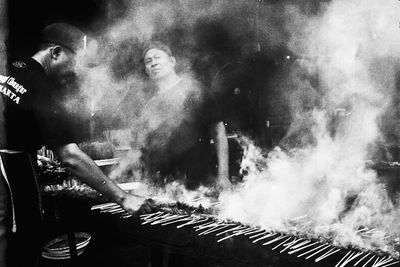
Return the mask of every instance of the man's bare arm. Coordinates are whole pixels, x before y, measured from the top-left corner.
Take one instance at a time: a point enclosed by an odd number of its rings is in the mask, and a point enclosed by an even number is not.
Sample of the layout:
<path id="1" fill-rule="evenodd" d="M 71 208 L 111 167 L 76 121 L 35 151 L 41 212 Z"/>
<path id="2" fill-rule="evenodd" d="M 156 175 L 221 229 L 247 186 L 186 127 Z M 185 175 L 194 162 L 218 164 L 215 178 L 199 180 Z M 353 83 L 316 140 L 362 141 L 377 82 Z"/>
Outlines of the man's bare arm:
<path id="1" fill-rule="evenodd" d="M 104 195 L 106 197 L 122 206 L 126 210 L 132 212 L 136 211 L 141 207 L 145 200 L 145 198 L 130 194 L 124 191 L 108 178 L 94 162 L 91 158 L 80 149 L 76 144 L 73 143 L 59 146 L 54 149 L 57 156 L 63 165 L 69 169 L 74 176 L 78 179 Z"/>

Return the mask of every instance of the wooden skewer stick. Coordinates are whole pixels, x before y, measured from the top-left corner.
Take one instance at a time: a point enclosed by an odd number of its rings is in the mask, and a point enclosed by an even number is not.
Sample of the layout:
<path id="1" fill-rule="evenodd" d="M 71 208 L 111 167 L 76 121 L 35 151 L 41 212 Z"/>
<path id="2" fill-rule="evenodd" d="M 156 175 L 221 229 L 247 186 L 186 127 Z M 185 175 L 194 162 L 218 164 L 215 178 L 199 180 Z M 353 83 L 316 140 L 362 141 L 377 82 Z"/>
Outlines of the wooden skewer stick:
<path id="1" fill-rule="evenodd" d="M 377 258 L 374 263 L 373 263 L 371 267 L 375 267 L 379 259 L 380 262 L 380 258 L 378 256 Z"/>
<path id="2" fill-rule="evenodd" d="M 180 219 L 186 216 L 184 215 L 175 215 L 173 216 L 172 216 L 168 218 L 163 219 L 155 222 L 151 223 L 151 225 L 162 224 L 166 222 L 173 221 L 177 219 Z"/>
<path id="3" fill-rule="evenodd" d="M 213 221 L 206 221 L 204 222 L 203 222 L 197 225 L 198 226 L 193 226 L 193 229 L 196 231 L 198 231 L 198 229 L 205 229 L 213 226 L 216 223 Z"/>
<path id="4" fill-rule="evenodd" d="M 367 266 L 367 264 L 376 256 L 374 255 L 361 267 L 363 267 Z"/>
<path id="5" fill-rule="evenodd" d="M 376 267 L 379 267 L 385 265 L 390 262 L 394 260 L 392 259 L 394 258 L 388 257 L 388 259 L 384 260 L 383 261 L 378 263 Z"/>
<path id="6" fill-rule="evenodd" d="M 138 217 L 143 218 L 148 218 L 154 215 L 157 215 L 164 212 L 159 211 L 157 212 L 147 214 L 143 214 Z"/>
<path id="7" fill-rule="evenodd" d="M 276 246 L 271 249 L 274 250 L 280 246 L 284 244 L 288 241 L 294 237 L 291 237 L 287 238 L 287 239 Z"/>
<path id="8" fill-rule="evenodd" d="M 201 223 L 205 222 L 209 220 L 209 218 L 201 218 L 203 219 L 199 218 L 201 219 L 197 218 L 192 218 L 194 219 L 181 225 L 179 225 L 178 224 L 177 229 L 179 229 L 185 226 L 189 225 L 198 224 L 196 223 Z"/>
<path id="9" fill-rule="evenodd" d="M 100 209 L 102 209 L 109 206 L 119 205 L 115 203 L 105 203 L 103 204 L 95 205 L 91 207 L 91 210 Z"/>
<path id="10" fill-rule="evenodd" d="M 341 263 L 343 261 L 353 252 L 350 251 L 342 258 L 341 259 L 335 266 L 336 267 L 338 267 Z"/>
<path id="11" fill-rule="evenodd" d="M 242 226 L 236 226 L 236 227 L 229 229 L 226 230 L 215 235 L 218 236 L 219 236 L 228 232 L 241 229 L 244 227 Z"/>
<path id="12" fill-rule="evenodd" d="M 201 230 L 204 229 L 212 227 L 217 225 L 219 224 L 213 221 L 210 222 L 206 223 L 193 227 L 193 230 L 194 228 L 196 232 Z"/>
<path id="13" fill-rule="evenodd" d="M 212 229 L 209 229 L 199 234 L 200 235 L 205 235 L 215 232 L 219 231 L 233 225 L 234 224 L 224 224 L 224 226 L 223 224 L 221 228 L 221 225 L 218 226 L 211 230 Z"/>
<path id="14" fill-rule="evenodd" d="M 371 254 L 369 253 L 368 253 L 358 261 L 356 262 L 354 266 L 356 266 L 365 258 L 369 255 Z"/>
<path id="15" fill-rule="evenodd" d="M 400 261 L 395 261 L 397 262 L 394 262 L 387 264 L 383 266 L 380 267 L 386 267 L 394 265 L 394 264 L 398 264 L 399 262 Z"/>
<path id="16" fill-rule="evenodd" d="M 386 261 L 389 257 L 388 258 L 384 257 L 380 259 L 379 260 L 379 261 L 374 264 L 377 264 L 373 266 L 376 267 L 378 267 L 385 264 L 383 263 L 386 262 Z"/>
<path id="17" fill-rule="evenodd" d="M 355 253 L 351 255 L 339 266 L 342 267 L 343 267 L 349 263 L 353 260 L 357 258 L 358 257 L 364 253 L 362 252 L 358 252 L 360 253 L 354 252 Z"/>
<path id="18" fill-rule="evenodd" d="M 362 234 L 369 234 L 374 232 L 378 229 L 374 228 L 372 228 L 372 229 L 365 232 Z"/>
<path id="19" fill-rule="evenodd" d="M 314 248 L 303 253 L 298 255 L 297 257 L 301 257 L 310 253 L 323 247 L 327 246 L 326 244 L 322 244 Z"/>
<path id="20" fill-rule="evenodd" d="M 275 235 L 277 235 L 277 233 L 270 233 L 266 235 L 257 239 L 253 240 L 252 243 L 255 243 L 261 240 L 271 237 Z"/>
<path id="21" fill-rule="evenodd" d="M 315 259 L 315 262 L 318 262 L 325 258 L 330 256 L 340 251 L 340 249 L 336 249 L 335 252 L 333 247 L 330 251 Z"/>
<path id="22" fill-rule="evenodd" d="M 299 239 L 295 239 L 289 243 L 288 243 L 282 246 L 286 247 L 285 248 L 279 252 L 281 253 L 289 249 L 290 248 L 299 241 L 303 239 L 301 238 Z"/>
<path id="23" fill-rule="evenodd" d="M 296 250 L 289 251 L 288 254 L 292 254 L 307 248 L 313 246 L 317 244 L 319 244 L 319 243 L 317 240 L 316 242 L 303 246 L 300 247 L 295 249 Z"/>
<path id="24" fill-rule="evenodd" d="M 304 240 L 306 241 L 302 241 L 302 242 L 291 247 L 291 249 L 296 249 L 301 247 L 311 242 L 310 240 Z"/>
<path id="25" fill-rule="evenodd" d="M 100 210 L 100 213 L 110 213 L 114 211 L 121 210 L 122 208 L 118 206 L 119 207 L 114 207 Z"/>
<path id="26" fill-rule="evenodd" d="M 306 259 L 312 258 L 314 256 L 318 254 L 326 249 L 330 248 L 331 246 L 330 245 L 326 245 L 326 247 L 324 247 L 312 254 L 306 257 Z"/>
<path id="27" fill-rule="evenodd" d="M 195 230 L 196 232 L 199 231 L 205 231 L 203 232 L 198 233 L 196 234 L 201 235 L 203 233 L 216 228 L 220 227 L 220 226 L 225 224 L 221 223 L 215 223 L 210 225 L 208 226 L 210 227 L 207 227 L 199 228 Z"/>
<path id="28" fill-rule="evenodd" d="M 243 235 L 254 230 L 255 229 L 249 228 L 247 229 L 245 228 L 241 230 L 235 230 L 234 233 L 236 233 L 238 235 Z"/>
<path id="29" fill-rule="evenodd" d="M 230 234 L 232 235 L 229 235 L 218 240 L 217 239 L 217 243 L 221 242 L 225 240 L 235 236 L 235 234 Z"/>
<path id="30" fill-rule="evenodd" d="M 284 247 L 288 247 L 289 248 L 293 246 L 294 246 L 294 244 L 300 241 L 304 240 L 304 238 L 300 238 L 296 239 L 296 237 L 292 242 L 285 244 Z"/>
<path id="31" fill-rule="evenodd" d="M 266 230 L 262 229 L 257 229 L 259 230 L 253 230 L 255 231 L 245 233 L 246 236 L 249 235 L 255 234 L 260 232 L 264 232 Z"/>
<path id="32" fill-rule="evenodd" d="M 257 234 L 253 236 L 248 237 L 251 239 L 254 239 L 255 238 L 269 233 L 265 232 L 262 232 L 262 233 Z"/>
<path id="33" fill-rule="evenodd" d="M 163 218 L 158 219 L 152 222 L 151 221 L 151 225 L 155 225 L 161 223 L 165 221 L 170 221 L 168 220 L 173 219 L 177 217 L 179 215 L 169 215 L 171 214 L 168 215 Z"/>
<path id="34" fill-rule="evenodd" d="M 116 214 L 123 213 L 127 212 L 123 209 L 119 209 L 121 210 L 116 210 L 109 213 L 111 214 Z"/>
<path id="35" fill-rule="evenodd" d="M 109 209 L 105 212 L 111 213 L 115 211 L 124 210 L 122 207 L 119 206 L 111 209 Z"/>
<path id="36" fill-rule="evenodd" d="M 148 224 L 159 219 L 164 218 L 165 218 L 165 215 L 160 214 L 156 216 L 144 221 L 142 224 L 143 225 Z"/>
<path id="37" fill-rule="evenodd" d="M 179 222 L 191 220 L 193 218 L 187 217 L 185 218 L 181 218 L 177 220 L 175 220 L 168 222 L 162 223 L 162 226 L 164 226 L 172 224 Z"/>
<path id="38" fill-rule="evenodd" d="M 161 218 L 164 218 L 165 215 L 161 214 L 159 214 L 155 216 L 148 219 L 143 219 L 142 225 L 143 224 L 147 224 L 157 220 Z"/>
<path id="39" fill-rule="evenodd" d="M 275 243 L 276 242 L 288 236 L 282 235 L 274 239 L 269 241 L 262 244 L 264 246 Z"/>
<path id="40" fill-rule="evenodd" d="M 240 232 L 235 232 L 237 233 L 232 233 L 232 234 L 218 240 L 217 241 L 218 243 L 230 238 L 236 236 L 240 234 Z"/>

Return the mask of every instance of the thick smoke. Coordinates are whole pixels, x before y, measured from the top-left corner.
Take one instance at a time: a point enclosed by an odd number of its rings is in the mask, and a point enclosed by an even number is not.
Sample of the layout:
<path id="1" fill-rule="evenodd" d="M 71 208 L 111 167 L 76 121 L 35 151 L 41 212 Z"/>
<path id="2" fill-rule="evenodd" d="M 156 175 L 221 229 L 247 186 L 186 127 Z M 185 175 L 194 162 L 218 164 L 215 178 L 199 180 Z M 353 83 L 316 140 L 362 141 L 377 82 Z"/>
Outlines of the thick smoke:
<path id="1" fill-rule="evenodd" d="M 295 6 L 286 6 L 286 26 L 291 35 L 288 46 L 299 58 L 296 68 L 289 77 L 294 80 L 293 86 L 298 85 L 298 90 L 291 88 L 294 96 L 291 104 L 294 121 L 286 139 L 296 137 L 294 142 L 286 142 L 286 150 L 276 149 L 265 158 L 249 141 L 242 166 L 247 172 L 244 183 L 232 192 L 225 192 L 222 198 L 221 216 L 274 229 L 289 229 L 289 223 L 295 217 L 304 218 L 296 229 L 307 230 L 315 234 L 332 234 L 336 243 L 356 245 L 370 249 L 379 248 L 398 255 L 393 246 L 385 239 L 385 234 L 392 236 L 392 240 L 400 234 L 399 223 L 399 201 L 390 200 L 383 184 L 378 183 L 376 172 L 365 166 L 366 161 L 372 157 L 370 147 L 382 137 L 378 121 L 386 111 L 395 92 L 395 73 L 399 71 L 400 47 L 400 33 L 398 28 L 399 12 L 399 3 L 392 1 L 383 2 L 354 0 L 348 1 L 336 0 L 324 6 L 319 14 L 312 16 L 301 11 Z M 375 230 L 371 239 L 361 239 L 355 232 L 364 226 Z M 307 77 L 319 77 L 319 88 L 313 88 Z M 315 100 L 314 106 L 310 106 L 310 101 L 302 101 L 308 97 Z M 319 99 L 315 99 L 315 90 L 319 95 Z M 392 121 L 392 125 L 398 125 L 399 121 Z M 299 89 L 304 97 L 299 99 Z"/>
<path id="2" fill-rule="evenodd" d="M 141 169 L 140 162 L 141 150 L 147 135 L 163 124 L 164 137 L 159 141 L 167 141 L 180 122 L 191 118 L 182 111 L 185 96 L 197 88 L 189 88 L 187 92 L 172 92 L 168 94 L 168 103 L 174 103 L 174 108 L 167 110 L 157 110 L 157 100 L 164 97 L 156 95 L 150 103 L 147 97 L 146 78 L 143 74 L 141 47 L 148 40 L 161 40 L 169 45 L 177 59 L 176 69 L 180 75 L 195 80 L 194 85 L 199 80 L 205 85 L 223 64 L 244 56 L 251 51 L 252 40 L 248 34 L 254 22 L 244 19 L 253 17 L 256 5 L 243 2 L 229 3 L 214 1 L 203 3 L 195 1 L 119 1 L 115 3 L 110 1 L 106 7 L 108 11 L 107 17 L 100 21 L 88 42 L 87 49 L 81 52 L 77 67 L 78 72 L 82 78 L 80 85 L 82 95 L 86 98 L 93 121 L 101 121 L 100 130 L 106 130 L 107 139 L 119 147 L 131 146 L 131 150 L 111 176 L 117 178 L 134 170 L 133 178 L 143 174 L 135 171 Z M 129 109 L 121 110 L 121 104 L 127 94 L 132 101 Z M 116 117 L 122 118 L 122 124 L 116 125 L 112 123 Z M 119 128 L 120 130 L 109 130 Z"/>
<path id="3" fill-rule="evenodd" d="M 347 0 L 335 0 L 321 5 L 319 10 L 302 0 L 303 6 L 286 2 L 274 4 L 259 4 L 248 1 L 187 1 L 125 1 L 122 6 L 109 2 L 107 16 L 93 36 L 96 41 L 89 42 L 89 47 L 79 65 L 85 77 L 81 87 L 90 100 L 92 114 L 114 114 L 121 100 L 128 92 L 132 93 L 136 102 L 129 113 L 134 116 L 126 126 L 128 133 L 111 131 L 109 137 L 117 145 L 132 145 L 133 140 L 144 140 L 149 131 L 174 117 L 164 135 L 167 140 L 175 125 L 185 116 L 176 105 L 176 112 L 167 113 L 145 108 L 147 101 L 142 89 L 144 81 L 142 76 L 140 47 L 142 43 L 152 39 L 159 39 L 169 44 L 178 59 L 180 72 L 193 74 L 194 69 L 202 74 L 200 81 L 209 80 L 225 62 L 247 59 L 252 53 L 262 50 L 269 53 L 280 47 L 287 47 L 297 58 L 284 81 L 275 82 L 290 102 L 292 124 L 281 146 L 265 156 L 250 140 L 244 139 L 245 155 L 242 164 L 245 182 L 232 189 L 221 193 L 220 216 L 268 228 L 288 230 L 296 223 L 294 230 L 319 235 L 333 234 L 334 240 L 341 244 L 351 244 L 369 248 L 380 248 L 395 254 L 385 235 L 399 236 L 399 202 L 389 199 L 383 184 L 378 183 L 376 172 L 366 167 L 365 161 L 372 158 L 373 146 L 386 138 L 381 129 L 398 134 L 394 130 L 400 123 L 386 119 L 394 116 L 385 116 L 393 106 L 392 99 L 395 93 L 395 75 L 399 71 L 400 41 L 398 25 L 399 3 L 395 1 Z M 162 189 L 156 189 L 155 195 L 161 194 L 164 202 L 171 199 L 189 202 L 190 198 L 207 195 L 209 190 L 203 188 L 197 192 L 187 192 L 181 185 L 171 184 Z M 141 153 L 137 146 L 133 147 L 112 176 L 118 178 L 128 170 L 137 169 Z M 374 230 L 370 239 L 361 239 L 356 232 L 363 226 Z M 137 126 L 143 121 L 148 123 L 147 127 Z"/>

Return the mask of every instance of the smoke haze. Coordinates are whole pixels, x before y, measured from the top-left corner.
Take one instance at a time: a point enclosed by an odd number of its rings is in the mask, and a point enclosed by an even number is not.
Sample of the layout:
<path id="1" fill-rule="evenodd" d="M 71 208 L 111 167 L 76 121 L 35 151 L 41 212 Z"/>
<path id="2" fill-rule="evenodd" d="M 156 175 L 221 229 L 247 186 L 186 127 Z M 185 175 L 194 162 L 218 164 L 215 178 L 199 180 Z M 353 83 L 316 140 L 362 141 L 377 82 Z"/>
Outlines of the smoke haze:
<path id="1" fill-rule="evenodd" d="M 389 198 L 384 184 L 380 182 L 375 171 L 366 166 L 366 161 L 372 158 L 374 145 L 388 137 L 382 131 L 392 132 L 398 138 L 399 122 L 392 113 L 400 55 L 399 1 L 337 0 L 322 3 L 316 7 L 303 1 L 296 4 L 286 1 L 274 4 L 256 4 L 244 1 L 204 1 L 127 1 L 118 6 L 110 2 L 108 6 L 108 16 L 95 34 L 79 66 L 87 76 L 82 83 L 83 93 L 89 96 L 93 115 L 101 110 L 111 114 L 128 92 L 133 92 L 135 99 L 132 121 L 148 121 L 149 127 L 133 127 L 134 123 L 125 125 L 144 140 L 148 132 L 172 117 L 177 118 L 164 131 L 167 139 L 176 124 L 185 116 L 177 106 L 176 112 L 167 113 L 149 109 L 144 111 L 145 96 L 142 92 L 144 80 L 140 60 L 142 56 L 139 49 L 145 41 L 159 39 L 169 44 L 176 55 L 181 73 L 201 74 L 200 80 L 212 77 L 226 60 L 248 60 L 256 51 L 271 54 L 283 47 L 293 53 L 295 60 L 284 80 L 274 81 L 290 108 L 292 123 L 280 147 L 270 151 L 267 156 L 248 139 L 242 139 L 245 152 L 242 164 L 244 182 L 236 187 L 221 192 L 220 217 L 273 229 L 290 230 L 289 223 L 294 218 L 301 216 L 295 229 L 318 235 L 333 235 L 336 243 L 357 245 L 368 249 L 379 248 L 399 256 L 384 235 L 399 236 L 399 200 Z M 175 183 L 161 190 L 164 198 L 188 202 L 193 195 L 207 195 L 207 188 L 191 193 Z M 142 152 L 132 149 L 111 176 L 118 177 L 128 170 L 135 169 Z M 356 232 L 361 227 L 376 229 L 370 240 L 361 239 Z M 124 134 L 119 143 L 128 143 Z"/>
<path id="2" fill-rule="evenodd" d="M 286 138 L 297 137 L 286 150 L 277 149 L 270 152 L 266 159 L 249 141 L 242 166 L 247 172 L 244 184 L 232 192 L 226 192 L 222 198 L 223 205 L 221 215 L 269 228 L 288 229 L 287 224 L 290 219 L 304 215 L 309 219 L 297 227 L 319 234 L 333 234 L 336 243 L 356 245 L 370 249 L 379 248 L 398 255 L 398 251 L 387 243 L 382 232 L 394 237 L 399 236 L 399 200 L 391 201 L 383 184 L 379 183 L 376 172 L 364 165 L 372 156 L 369 149 L 381 136 L 378 120 L 386 111 L 395 92 L 395 74 L 399 71 L 400 45 L 400 33 L 398 27 L 399 4 L 394 1 L 381 2 L 352 0 L 348 1 L 337 0 L 325 5 L 317 15 L 311 16 L 303 12 L 296 6 L 290 5 L 286 6 L 286 26 L 290 34 L 288 48 L 299 57 L 299 61 L 291 77 L 293 86 L 297 83 L 305 98 L 314 99 L 316 90 L 320 98 L 314 106 L 298 97 L 291 97 L 292 118 L 296 118 Z M 355 232 L 364 226 L 377 231 L 370 240 L 361 239 Z M 303 80 L 316 74 L 319 78 L 320 86 L 312 90 L 310 81 Z M 293 94 L 298 96 L 298 90 L 292 89 Z M 399 121 L 391 121 L 392 125 L 398 125 Z M 256 162 L 263 162 L 262 167 L 257 166 Z"/>

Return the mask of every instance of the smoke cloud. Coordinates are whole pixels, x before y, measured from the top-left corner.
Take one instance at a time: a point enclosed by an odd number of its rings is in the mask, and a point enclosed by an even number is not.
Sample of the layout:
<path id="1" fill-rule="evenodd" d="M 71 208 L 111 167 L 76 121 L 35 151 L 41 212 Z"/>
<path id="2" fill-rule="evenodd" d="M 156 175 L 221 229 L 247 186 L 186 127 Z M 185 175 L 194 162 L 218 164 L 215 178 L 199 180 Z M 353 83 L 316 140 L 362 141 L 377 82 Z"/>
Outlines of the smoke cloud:
<path id="1" fill-rule="evenodd" d="M 82 91 L 89 99 L 92 114 L 114 114 L 120 102 L 128 92 L 132 93 L 135 103 L 130 113 L 133 117 L 126 126 L 128 134 L 120 132 L 109 137 L 118 145 L 132 145 L 133 136 L 138 136 L 139 144 L 154 127 L 170 120 L 170 115 L 177 119 L 165 129 L 165 138 L 168 139 L 177 122 L 185 117 L 177 105 L 176 112 L 169 113 L 145 108 L 147 101 L 143 91 L 145 80 L 142 73 L 140 48 L 143 43 L 152 39 L 162 40 L 170 45 L 179 62 L 178 70 L 182 73 L 201 74 L 200 81 L 209 80 L 226 61 L 246 60 L 262 48 L 263 52 L 272 54 L 281 47 L 289 49 L 296 59 L 284 81 L 275 81 L 289 102 L 292 123 L 281 145 L 266 155 L 248 139 L 242 139 L 245 152 L 242 164 L 244 181 L 235 187 L 221 192 L 219 213 L 221 217 L 273 229 L 307 232 L 311 235 L 329 235 L 337 244 L 358 246 L 369 249 L 378 248 L 399 256 L 386 236 L 399 236 L 399 200 L 389 198 L 384 184 L 380 182 L 375 171 L 364 164 L 372 157 L 374 145 L 381 141 L 385 142 L 389 131 L 398 139 L 399 122 L 388 118 L 396 118 L 393 106 L 400 55 L 399 3 L 395 1 L 351 0 L 336 0 L 315 6 L 304 2 L 292 4 L 288 1 L 275 4 L 259 4 L 248 1 L 127 1 L 118 6 L 109 1 L 107 18 L 101 22 L 78 65 L 85 77 L 81 84 Z M 166 201 L 170 199 L 188 202 L 195 196 L 208 196 L 208 188 L 191 193 L 176 183 L 154 191 Z M 111 176 L 118 178 L 126 172 L 139 168 L 140 149 L 132 149 Z M 374 229 L 369 239 L 360 238 L 356 231 L 363 227 Z M 149 123 L 145 128 L 137 125 L 143 121 Z M 132 173 L 132 177 L 140 177 L 141 173 Z"/>
<path id="2" fill-rule="evenodd" d="M 136 170 L 141 168 L 139 161 L 141 157 L 141 149 L 147 136 L 162 124 L 164 128 L 162 141 L 167 141 L 181 121 L 191 119 L 189 114 L 182 112 L 184 102 L 182 98 L 198 88 L 190 88 L 185 92 L 173 92 L 168 95 L 168 103 L 174 103 L 174 109 L 158 110 L 156 101 L 148 102 L 147 81 L 143 72 L 141 48 L 144 43 L 150 40 L 161 40 L 168 44 L 177 60 L 176 69 L 181 76 L 186 77 L 196 85 L 199 81 L 206 85 L 221 66 L 228 61 L 249 56 L 249 51 L 253 51 L 254 36 L 251 32 L 254 21 L 246 18 L 254 18 L 256 5 L 240 1 L 233 3 L 214 1 L 200 3 L 196 1 L 123 1 L 114 2 L 107 2 L 107 16 L 98 22 L 85 51 L 81 51 L 77 66 L 77 72 L 81 74 L 80 92 L 87 101 L 93 120 L 99 119 L 103 130 L 107 131 L 107 139 L 117 146 L 122 147 L 131 146 L 131 150 L 111 176 L 115 178 L 123 176 L 128 172 L 137 172 L 127 179 L 142 176 Z M 106 125 L 118 116 L 124 121 L 117 127 L 124 130 L 109 130 L 116 124 Z M 120 110 L 121 104 L 126 96 L 132 100 L 128 110 Z M 163 96 L 155 96 L 154 99 L 159 99 Z M 198 98 L 199 104 L 203 98 Z"/>
<path id="3" fill-rule="evenodd" d="M 269 228 L 289 230 L 293 218 L 304 218 L 295 228 L 312 233 L 333 236 L 334 241 L 342 245 L 349 244 L 369 249 L 379 248 L 399 256 L 394 245 L 385 239 L 385 235 L 392 236 L 393 241 L 400 233 L 397 221 L 399 217 L 399 199 L 389 199 L 384 184 L 380 183 L 375 171 L 366 166 L 366 161 L 372 157 L 370 148 L 382 137 L 379 120 L 390 105 L 395 93 L 395 74 L 399 71 L 400 45 L 400 33 L 398 27 L 399 4 L 394 1 L 383 2 L 354 0 L 348 1 L 337 0 L 326 4 L 317 14 L 311 16 L 294 5 L 288 5 L 285 9 L 286 26 L 291 35 L 287 46 L 299 59 L 290 76 L 293 86 L 299 85 L 296 89 L 290 88 L 292 98 L 291 106 L 294 120 L 286 138 L 295 140 L 285 144 L 285 150 L 277 148 L 264 157 L 259 149 L 247 140 L 245 154 L 242 166 L 246 171 L 245 181 L 241 186 L 222 195 L 221 216 Z M 364 227 L 375 230 L 374 235 L 369 239 L 361 239 L 356 231 Z M 312 88 L 310 79 L 318 75 L 319 88 Z M 393 126 L 399 121 L 392 121 Z"/>

